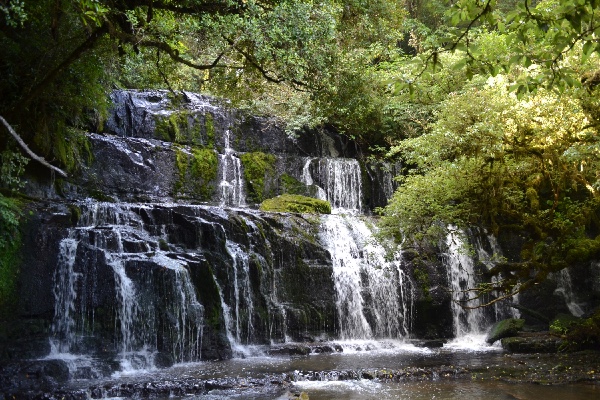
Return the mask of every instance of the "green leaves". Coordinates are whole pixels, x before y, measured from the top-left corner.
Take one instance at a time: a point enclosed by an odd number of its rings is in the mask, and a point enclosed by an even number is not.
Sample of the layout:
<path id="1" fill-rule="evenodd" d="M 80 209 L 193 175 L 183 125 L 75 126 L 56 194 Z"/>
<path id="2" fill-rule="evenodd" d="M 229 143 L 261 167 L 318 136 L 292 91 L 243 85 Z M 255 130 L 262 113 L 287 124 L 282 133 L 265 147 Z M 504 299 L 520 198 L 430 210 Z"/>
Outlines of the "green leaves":
<path id="1" fill-rule="evenodd" d="M 7 2 L 3 2 L 0 5 L 0 14 L 3 14 L 5 21 L 7 26 L 14 28 L 22 26 L 28 17 L 27 13 L 25 9 L 25 5 L 23 0 L 10 0 Z"/>

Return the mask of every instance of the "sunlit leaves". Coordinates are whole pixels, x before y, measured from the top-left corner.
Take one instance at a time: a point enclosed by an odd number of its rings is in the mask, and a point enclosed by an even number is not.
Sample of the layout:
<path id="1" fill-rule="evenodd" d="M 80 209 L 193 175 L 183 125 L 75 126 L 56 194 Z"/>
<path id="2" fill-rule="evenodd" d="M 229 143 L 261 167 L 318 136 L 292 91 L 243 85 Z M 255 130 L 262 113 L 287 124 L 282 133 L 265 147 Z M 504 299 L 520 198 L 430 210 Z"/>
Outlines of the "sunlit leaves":
<path id="1" fill-rule="evenodd" d="M 460 94 L 450 95 L 443 103 L 436 123 L 422 136 L 405 140 L 392 149 L 396 157 L 401 156 L 412 168 L 412 174 L 402 179 L 400 187 L 386 209 L 383 224 L 388 230 L 398 229 L 408 235 L 415 234 L 435 240 L 434 233 L 443 233 L 442 227 L 449 223 L 465 227 L 475 224 L 486 226 L 494 231 L 506 224 L 532 230 L 533 239 L 545 240 L 549 235 L 555 240 L 549 246 L 557 246 L 566 238 L 580 237 L 582 223 L 598 205 L 600 178 L 597 173 L 600 168 L 600 140 L 579 101 L 580 90 L 570 90 L 558 98 L 552 92 L 541 91 L 518 100 L 515 95 L 506 91 L 502 77 L 484 84 L 475 83 Z M 551 262 L 540 255 L 536 262 Z"/>

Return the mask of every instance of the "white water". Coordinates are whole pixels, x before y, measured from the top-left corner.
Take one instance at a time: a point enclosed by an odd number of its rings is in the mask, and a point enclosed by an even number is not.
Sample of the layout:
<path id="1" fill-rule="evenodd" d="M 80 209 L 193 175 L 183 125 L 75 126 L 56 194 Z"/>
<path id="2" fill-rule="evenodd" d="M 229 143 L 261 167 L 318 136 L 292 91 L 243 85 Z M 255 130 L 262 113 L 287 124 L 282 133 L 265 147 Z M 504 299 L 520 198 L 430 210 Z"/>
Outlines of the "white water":
<path id="1" fill-rule="evenodd" d="M 446 239 L 447 251 L 445 256 L 448 274 L 448 281 L 451 289 L 453 325 L 455 341 L 447 346 L 471 348 L 476 348 L 480 346 L 485 346 L 485 334 L 489 324 L 486 319 L 482 308 L 469 309 L 464 307 L 478 307 L 481 303 L 480 299 L 473 300 L 475 292 L 468 290 L 476 287 L 479 280 L 475 274 L 473 257 L 467 253 L 467 244 L 465 234 L 451 226 Z"/>
<path id="2" fill-rule="evenodd" d="M 362 183 L 360 165 L 357 160 L 353 159 L 334 158 L 319 158 L 317 159 L 308 159 L 303 169 L 302 180 L 307 185 L 316 185 L 318 189 L 318 197 L 331 202 L 332 213 L 344 213 L 359 214 L 362 209 Z M 312 167 L 312 163 L 316 163 L 316 166 Z M 311 167 L 314 169 L 311 173 Z"/>
<path id="3" fill-rule="evenodd" d="M 412 287 L 401 268 L 400 257 L 395 257 L 391 260 L 386 259 L 385 249 L 376 243 L 371 229 L 363 219 L 349 215 L 323 215 L 320 236 L 322 241 L 331 254 L 336 295 L 336 305 L 338 317 L 339 335 L 341 339 L 400 338 L 409 334 L 413 298 Z"/>
<path id="4" fill-rule="evenodd" d="M 220 190 L 220 205 L 224 206 L 245 207 L 245 202 L 244 183 L 242 171 L 241 160 L 236 156 L 235 152 L 230 146 L 230 131 L 226 130 L 224 138 L 225 144 L 224 153 L 219 155 L 221 175 L 221 180 L 219 184 Z"/>
<path id="5" fill-rule="evenodd" d="M 249 274 L 249 254 L 236 243 L 227 240 L 226 248 L 233 261 L 232 266 L 234 273 L 232 278 L 234 286 L 235 306 L 233 319 L 235 319 L 235 333 L 236 343 L 249 343 L 254 329 L 252 319 L 254 312 L 253 300 L 251 295 L 252 291 Z"/>
<path id="6" fill-rule="evenodd" d="M 54 356 L 65 353 L 70 353 L 74 341 L 76 340 L 74 331 L 75 327 L 75 322 L 73 315 L 75 308 L 75 301 L 77 296 L 76 285 L 76 280 L 81 276 L 73 270 L 79 241 L 72 238 L 65 238 L 60 243 L 58 263 L 54 278 L 56 283 L 54 288 L 55 306 L 54 320 L 52 326 L 51 349 L 51 355 Z"/>
<path id="7" fill-rule="evenodd" d="M 140 216 L 128 205 L 117 206 L 113 204 L 92 203 L 83 205 L 82 226 L 71 229 L 69 237 L 61 242 L 55 280 L 55 292 L 56 310 L 53 324 L 52 357 L 64 359 L 86 359 L 84 356 L 64 356 L 72 351 L 78 338 L 90 334 L 89 329 L 93 329 L 94 321 L 86 323 L 86 304 L 91 301 L 84 285 L 89 284 L 78 270 L 83 270 L 96 275 L 95 257 L 92 261 L 85 256 L 81 260 L 77 256 L 77 248 L 81 247 L 103 258 L 112 271 L 114 277 L 115 309 L 114 308 L 116 347 L 122 372 L 154 369 L 157 351 L 156 332 L 161 328 L 170 341 L 167 347 L 174 362 L 199 361 L 201 356 L 203 321 L 203 307 L 198 301 L 185 262 L 167 257 L 158 247 L 159 237 L 155 237 L 145 230 Z M 126 253 L 123 244 L 126 240 L 130 243 L 137 243 L 143 253 Z M 136 267 L 136 281 L 129 276 L 127 270 L 127 263 L 143 266 L 146 271 Z M 156 315 L 159 309 L 167 314 L 163 316 Z M 157 266 L 163 269 L 157 276 Z M 79 348 L 79 352 L 85 352 L 85 346 Z M 82 280 L 80 285 L 75 284 L 78 279 Z M 162 316 L 166 321 L 159 323 Z"/>
<path id="8" fill-rule="evenodd" d="M 571 314 L 576 317 L 580 317 L 584 314 L 584 310 L 582 306 L 578 301 L 573 291 L 572 282 L 568 269 L 564 268 L 554 275 L 557 285 L 557 287 L 554 292 L 556 294 L 560 294 L 564 298 L 566 306 L 567 306 Z"/>
<path id="9" fill-rule="evenodd" d="M 491 235 L 486 236 L 490 248 L 490 252 L 486 251 L 483 244 L 478 241 L 476 244 L 476 250 L 478 258 L 489 270 L 495 266 L 498 261 L 503 261 L 504 257 L 495 236 Z M 497 302 L 493 305 L 495 316 L 495 320 L 498 321 L 508 318 L 520 318 L 520 311 L 510 306 L 510 302 L 518 304 L 520 295 L 516 294 L 511 298 L 513 299 Z M 491 281 L 493 284 L 498 282 L 498 277 L 494 276 Z"/>

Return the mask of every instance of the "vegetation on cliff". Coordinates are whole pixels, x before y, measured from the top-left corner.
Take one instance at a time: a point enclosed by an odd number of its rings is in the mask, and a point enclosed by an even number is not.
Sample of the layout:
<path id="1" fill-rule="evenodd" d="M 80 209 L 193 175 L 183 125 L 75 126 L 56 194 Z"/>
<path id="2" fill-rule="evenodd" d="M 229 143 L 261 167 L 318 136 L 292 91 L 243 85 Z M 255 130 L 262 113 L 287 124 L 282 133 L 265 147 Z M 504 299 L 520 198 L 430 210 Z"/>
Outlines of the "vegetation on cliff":
<path id="1" fill-rule="evenodd" d="M 16 284 L 20 265 L 19 261 L 20 245 L 19 218 L 21 214 L 20 208 L 15 201 L 0 194 L 0 318 L 5 318 L 10 312 L 11 307 L 14 306 Z"/>
<path id="2" fill-rule="evenodd" d="M 274 198 L 268 199 L 262 202 L 259 209 L 263 211 L 276 212 L 310 213 L 317 214 L 331 214 L 331 204 L 327 201 L 313 198 L 299 195 L 284 194 Z"/>

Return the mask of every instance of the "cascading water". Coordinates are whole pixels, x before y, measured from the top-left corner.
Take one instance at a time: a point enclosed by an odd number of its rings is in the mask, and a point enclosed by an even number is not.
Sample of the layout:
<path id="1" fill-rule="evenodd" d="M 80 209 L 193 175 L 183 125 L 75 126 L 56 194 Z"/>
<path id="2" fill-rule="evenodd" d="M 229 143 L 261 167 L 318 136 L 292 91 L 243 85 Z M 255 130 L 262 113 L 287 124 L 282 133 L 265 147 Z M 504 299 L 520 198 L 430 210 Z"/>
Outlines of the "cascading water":
<path id="1" fill-rule="evenodd" d="M 452 299 L 451 305 L 453 320 L 454 335 L 457 340 L 471 340 L 483 342 L 483 336 L 488 325 L 483 310 L 479 308 L 468 309 L 462 306 L 473 307 L 478 307 L 481 303 L 480 299 L 471 300 L 474 296 L 470 289 L 476 288 L 478 281 L 475 271 L 473 258 L 467 252 L 467 241 L 464 233 L 451 226 L 446 239 L 447 252 L 445 256 L 448 274 L 448 281 L 452 291 L 451 295 Z"/>
<path id="2" fill-rule="evenodd" d="M 93 203 L 82 205 L 81 225 L 70 230 L 69 237 L 61 242 L 58 265 L 55 280 L 56 313 L 53 325 L 53 347 L 61 352 L 73 352 L 84 355 L 88 350 L 84 338 L 94 334 L 94 313 L 90 310 L 100 294 L 94 292 L 95 278 L 100 275 L 113 282 L 113 287 L 104 289 L 115 294 L 113 317 L 105 309 L 103 318 L 114 319 L 116 343 L 114 350 L 123 371 L 153 368 L 158 349 L 157 332 L 163 331 L 162 336 L 169 337 L 169 343 L 160 345 L 166 356 L 175 362 L 196 361 L 200 359 L 203 324 L 203 309 L 196 296 L 185 261 L 171 259 L 159 247 L 159 239 L 143 229 L 143 223 L 140 217 L 131 207 L 108 204 Z M 112 272 L 102 271 L 100 264 L 106 265 Z"/>
<path id="3" fill-rule="evenodd" d="M 337 297 L 336 302 L 338 314 L 339 334 L 342 339 L 400 338 L 409 335 L 413 296 L 412 286 L 401 268 L 401 261 L 398 255 L 391 261 L 386 259 L 385 249 L 376 243 L 371 230 L 364 220 L 353 216 L 332 215 L 323 217 L 321 237 L 332 257 L 334 278 Z"/>
<path id="4" fill-rule="evenodd" d="M 332 258 L 339 329 L 341 339 L 400 338 L 409 334 L 413 295 L 411 284 L 401 267 L 400 257 L 396 255 L 392 260 L 387 260 L 384 247 L 376 243 L 372 229 L 359 215 L 362 209 L 361 172 L 358 161 L 346 159 L 317 159 L 315 167 L 311 169 L 312 160 L 308 160 L 303 171 L 303 182 L 308 185 L 318 182 L 332 206 L 332 213 L 337 215 L 323 216 L 320 235 Z"/>
<path id="5" fill-rule="evenodd" d="M 362 209 L 362 186 L 361 171 L 359 162 L 353 159 L 331 158 L 320 158 L 316 159 L 308 159 L 304 167 L 302 176 L 303 182 L 307 185 L 315 185 L 319 188 L 317 193 L 321 193 L 320 197 L 330 202 L 334 213 L 359 214 Z"/>
<path id="6" fill-rule="evenodd" d="M 555 293 L 561 295 L 564 299 L 566 305 L 573 316 L 580 317 L 585 313 L 580 303 L 578 303 L 577 299 L 573 291 L 571 277 L 567 268 L 561 270 L 554 275 L 557 284 L 557 288 L 555 289 Z"/>
<path id="7" fill-rule="evenodd" d="M 486 235 L 487 242 L 489 246 L 489 252 L 485 250 L 485 246 L 481 243 L 481 239 L 478 239 L 476 243 L 476 250 L 479 261 L 483 263 L 489 270 L 495 266 L 498 261 L 502 261 L 503 258 L 501 249 L 494 235 Z M 495 320 L 498 321 L 508 318 L 520 318 L 520 313 L 516 308 L 511 307 L 509 303 L 505 301 L 494 303 L 494 308 Z M 518 304 L 520 295 L 516 294 L 512 298 L 512 303 Z M 492 279 L 492 283 L 497 283 L 499 278 L 495 276 Z"/>
<path id="8" fill-rule="evenodd" d="M 221 180 L 219 184 L 220 190 L 220 202 L 221 206 L 226 206 L 243 207 L 245 203 L 244 183 L 243 179 L 241 161 L 236 155 L 234 150 L 230 146 L 230 131 L 226 129 L 224 136 L 224 153 L 219 155 L 220 165 L 219 165 Z"/>
<path id="9" fill-rule="evenodd" d="M 67 238 L 60 241 L 59 257 L 54 279 L 56 283 L 54 288 L 55 308 L 54 322 L 52 326 L 52 331 L 51 346 L 53 354 L 69 353 L 73 346 L 75 323 L 73 316 L 75 309 L 75 302 L 77 294 L 76 287 L 76 281 L 80 274 L 75 273 L 73 269 L 77 251 L 78 241 L 71 238 Z"/>
<path id="10" fill-rule="evenodd" d="M 242 343 L 249 343 L 251 340 L 254 329 L 253 330 L 252 316 L 254 312 L 252 297 L 252 290 L 250 286 L 249 267 L 249 255 L 236 243 L 229 241 L 227 243 L 227 250 L 233 261 L 232 265 L 234 275 L 231 280 L 234 284 L 234 299 L 235 339 L 237 344 Z"/>

